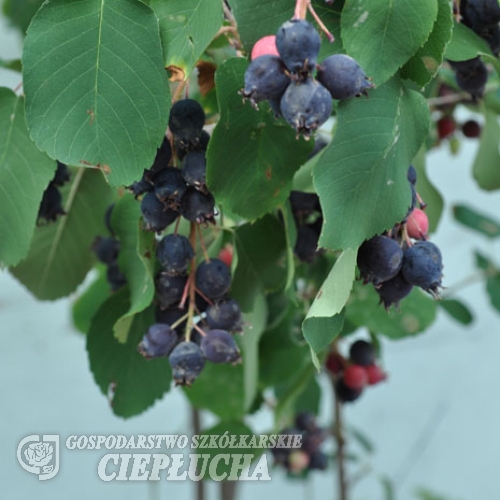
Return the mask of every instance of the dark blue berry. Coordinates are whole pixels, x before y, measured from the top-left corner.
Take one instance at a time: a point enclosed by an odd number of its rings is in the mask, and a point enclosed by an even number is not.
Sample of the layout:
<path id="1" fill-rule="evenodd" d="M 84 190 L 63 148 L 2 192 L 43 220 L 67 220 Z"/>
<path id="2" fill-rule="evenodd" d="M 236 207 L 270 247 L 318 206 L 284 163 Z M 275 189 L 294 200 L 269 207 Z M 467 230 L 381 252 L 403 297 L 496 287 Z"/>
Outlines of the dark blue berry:
<path id="1" fill-rule="evenodd" d="M 179 302 L 182 298 L 187 281 L 187 275 L 180 275 L 172 276 L 161 271 L 157 276 L 155 282 L 156 292 L 160 305 L 162 309 L 168 308 Z"/>
<path id="2" fill-rule="evenodd" d="M 227 292 L 231 284 L 231 273 L 229 267 L 223 262 L 217 258 L 213 258 L 208 261 L 204 261 L 197 266 L 195 278 L 196 287 L 203 295 L 212 300 L 221 299 Z"/>
<path id="3" fill-rule="evenodd" d="M 148 192 L 143 198 L 141 202 L 141 212 L 146 224 L 146 228 L 156 232 L 160 232 L 175 221 L 179 214 L 174 210 L 165 206 L 163 202 L 158 199 L 154 192 Z"/>
<path id="4" fill-rule="evenodd" d="M 206 313 L 206 320 L 209 328 L 225 330 L 231 332 L 238 332 L 242 330 L 242 317 L 240 307 L 236 300 L 232 299 L 228 299 L 217 303 L 207 308 Z"/>
<path id="5" fill-rule="evenodd" d="M 182 198 L 179 210 L 181 215 L 189 221 L 198 223 L 213 222 L 215 213 L 215 201 L 210 192 L 204 193 L 193 188 L 189 187 L 186 191 Z"/>
<path id="6" fill-rule="evenodd" d="M 401 272 L 399 272 L 396 276 L 382 283 L 376 290 L 380 297 L 380 302 L 384 304 L 385 308 L 388 309 L 393 305 L 397 308 L 399 306 L 399 302 L 409 294 L 414 286 L 406 281 Z"/>
<path id="7" fill-rule="evenodd" d="M 99 261 L 106 264 L 110 264 L 117 260 L 120 247 L 119 241 L 114 238 L 110 237 L 106 237 L 98 236 L 94 241 L 91 247 Z"/>
<path id="8" fill-rule="evenodd" d="M 189 241 L 185 236 L 177 234 L 169 234 L 159 241 L 156 250 L 156 256 L 163 270 L 166 274 L 175 275 L 185 273 L 190 262 L 194 255 L 194 251 Z"/>
<path id="9" fill-rule="evenodd" d="M 181 342 L 173 350 L 169 357 L 169 361 L 172 368 L 172 373 L 174 381 L 176 385 L 190 386 L 195 380 L 201 372 L 205 364 L 205 358 L 199 346 L 193 342 Z"/>
<path id="10" fill-rule="evenodd" d="M 364 366 L 366 367 L 375 363 L 375 350 L 372 344 L 363 340 L 356 340 L 350 347 L 349 353 L 350 361 L 354 364 Z"/>
<path id="11" fill-rule="evenodd" d="M 180 143 L 184 147 L 195 147 L 200 144 L 201 135 L 205 120 L 205 114 L 203 109 L 197 101 L 190 99 L 184 99 L 176 102 L 171 109 L 169 119 L 169 127 L 174 137 L 175 141 Z"/>
<path id="12" fill-rule="evenodd" d="M 206 192 L 206 164 L 205 153 L 202 151 L 191 151 L 184 157 L 181 170 L 182 177 L 187 184 L 201 191 Z"/>
<path id="13" fill-rule="evenodd" d="M 230 363 L 235 364 L 241 361 L 241 357 L 239 349 L 232 335 L 230 335 L 227 331 L 216 329 L 208 331 L 201 341 L 201 349 L 206 359 L 214 363 Z"/>
<path id="14" fill-rule="evenodd" d="M 166 356 L 170 354 L 178 342 L 178 335 L 168 324 L 160 323 L 151 325 L 138 346 L 138 351 L 147 359 Z"/>

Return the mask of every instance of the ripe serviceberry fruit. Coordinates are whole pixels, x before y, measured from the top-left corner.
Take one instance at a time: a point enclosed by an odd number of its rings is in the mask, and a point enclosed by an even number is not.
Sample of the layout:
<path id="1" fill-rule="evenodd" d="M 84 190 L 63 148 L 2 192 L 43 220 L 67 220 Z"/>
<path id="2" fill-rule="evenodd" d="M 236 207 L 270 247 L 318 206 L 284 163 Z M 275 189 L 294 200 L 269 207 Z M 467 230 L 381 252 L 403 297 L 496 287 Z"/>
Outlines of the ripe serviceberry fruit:
<path id="1" fill-rule="evenodd" d="M 51 182 L 54 185 L 61 187 L 69 181 L 71 176 L 70 172 L 66 164 L 60 163 L 62 162 L 57 161 L 57 168 L 54 177 Z"/>
<path id="2" fill-rule="evenodd" d="M 181 170 L 182 177 L 187 184 L 194 187 L 199 190 L 205 192 L 206 190 L 206 164 L 205 153 L 201 151 L 191 151 L 184 157 Z"/>
<path id="3" fill-rule="evenodd" d="M 240 307 L 236 300 L 232 299 L 227 300 L 221 301 L 208 307 L 206 311 L 206 319 L 208 326 L 212 329 L 219 329 L 231 332 L 242 332 L 242 317 Z"/>
<path id="4" fill-rule="evenodd" d="M 428 218 L 425 212 L 418 208 L 414 208 L 410 214 L 407 220 L 407 227 L 408 235 L 412 238 L 419 240 L 426 240 L 429 226 Z"/>
<path id="5" fill-rule="evenodd" d="M 160 232 L 175 221 L 179 215 L 176 211 L 165 206 L 157 197 L 154 192 L 148 192 L 143 198 L 141 202 L 141 213 L 146 224 L 146 228 L 153 231 Z"/>
<path id="6" fill-rule="evenodd" d="M 403 257 L 403 252 L 396 241 L 386 236 L 377 236 L 365 241 L 359 248 L 357 258 L 357 263 L 361 276 L 365 283 L 372 283 L 377 286 L 395 276 L 401 268 Z"/>
<path id="7" fill-rule="evenodd" d="M 174 208 L 178 207 L 184 194 L 185 194 L 187 187 L 179 169 L 174 167 L 166 167 L 165 169 L 157 174 L 154 179 L 154 188 L 156 196 L 159 200 L 166 203 L 170 207 Z"/>
<path id="8" fill-rule="evenodd" d="M 189 221 L 200 223 L 213 222 L 215 213 L 215 201 L 211 193 L 203 193 L 191 187 L 186 190 L 186 191 L 181 200 L 181 203 L 179 209 L 181 215 Z"/>
<path id="9" fill-rule="evenodd" d="M 317 430 L 316 417 L 310 412 L 301 412 L 296 415 L 295 420 L 295 425 L 299 430 L 304 431 L 312 432 Z"/>
<path id="10" fill-rule="evenodd" d="M 119 241 L 114 238 L 110 237 L 106 237 L 98 236 L 94 241 L 91 247 L 99 261 L 105 264 L 110 264 L 117 260 L 120 247 Z"/>
<path id="11" fill-rule="evenodd" d="M 197 266 L 195 277 L 196 288 L 205 296 L 213 300 L 221 299 L 227 292 L 231 284 L 231 273 L 229 268 L 221 260 L 214 258 L 208 261 L 204 261 Z"/>
<path id="12" fill-rule="evenodd" d="M 481 132 L 481 127 L 477 121 L 473 120 L 468 120 L 462 125 L 461 129 L 464 136 L 470 138 L 476 138 L 480 136 Z"/>
<path id="13" fill-rule="evenodd" d="M 309 216 L 314 212 L 318 212 L 321 213 L 321 208 L 318 195 L 315 193 L 311 193 L 299 191 L 290 191 L 290 201 L 292 212 L 298 224 L 304 223 Z"/>
<path id="14" fill-rule="evenodd" d="M 297 232 L 297 239 L 293 250 L 295 255 L 303 262 L 312 263 L 318 254 L 318 243 L 320 235 L 320 232 L 310 225 L 307 225 L 298 227 Z"/>
<path id="15" fill-rule="evenodd" d="M 455 76 L 457 84 L 461 89 L 469 93 L 474 100 L 483 96 L 483 95 L 488 78 L 488 71 L 486 66 L 481 59 L 478 57 L 473 59 L 462 61 L 450 61 L 450 64 L 455 72 Z"/>
<path id="16" fill-rule="evenodd" d="M 205 364 L 205 359 L 200 348 L 196 343 L 184 341 L 180 343 L 174 348 L 169 357 L 169 361 L 172 368 L 172 373 L 174 381 L 176 385 L 190 386 L 195 380 L 201 372 Z"/>
<path id="17" fill-rule="evenodd" d="M 180 275 L 172 276 L 164 272 L 160 272 L 157 276 L 155 280 L 156 293 L 161 307 L 163 309 L 170 307 L 180 301 L 183 295 L 187 280 L 187 275 Z"/>
<path id="18" fill-rule="evenodd" d="M 409 283 L 420 287 L 435 296 L 438 292 L 438 289 L 441 285 L 442 272 L 443 268 L 441 252 L 436 245 L 428 241 L 419 241 L 405 250 L 401 271 L 404 277 Z"/>
<path id="19" fill-rule="evenodd" d="M 399 307 L 399 302 L 409 294 L 414 286 L 406 281 L 401 272 L 399 272 L 396 276 L 382 283 L 376 290 L 380 298 L 380 303 L 383 303 L 387 311 L 393 304 L 396 308 Z"/>
<path id="20" fill-rule="evenodd" d="M 286 72 L 286 68 L 283 62 L 279 57 L 271 55 L 264 55 L 257 58 L 251 62 L 246 71 L 244 76 L 245 86 L 241 93 L 244 98 L 248 98 L 254 107 L 260 101 L 268 99 L 277 99 L 282 96 L 290 82 L 290 78 Z"/>
<path id="21" fill-rule="evenodd" d="M 372 344 L 366 341 L 362 340 L 356 340 L 350 347 L 349 354 L 351 362 L 357 365 L 364 367 L 371 365 L 375 363 L 375 350 Z"/>
<path id="22" fill-rule="evenodd" d="M 367 96 L 367 90 L 373 87 L 363 70 L 355 60 L 349 56 L 342 54 L 335 54 L 328 57 L 319 65 L 316 78 L 330 93 L 333 99 L 341 100 L 359 96 L 363 94 Z"/>
<path id="23" fill-rule="evenodd" d="M 207 149 L 210 138 L 210 136 L 208 132 L 202 129 L 199 141 L 195 144 L 184 143 L 177 141 L 176 143 L 175 141 L 176 151 L 178 159 L 182 161 L 187 153 L 191 151 L 206 151 Z"/>
<path id="24" fill-rule="evenodd" d="M 170 234 L 159 240 L 156 250 L 156 256 L 163 270 L 166 274 L 173 275 L 183 274 L 186 270 L 191 260 L 195 254 L 190 242 L 185 236 L 177 234 Z"/>
<path id="25" fill-rule="evenodd" d="M 368 376 L 365 367 L 357 364 L 352 364 L 347 367 L 344 372 L 343 376 L 344 382 L 346 386 L 352 389 L 363 389 L 367 385 L 368 381 Z"/>
<path id="26" fill-rule="evenodd" d="M 38 219 L 44 219 L 47 221 L 51 221 L 55 222 L 58 216 L 66 214 L 62 206 L 62 197 L 59 191 L 56 186 L 50 183 L 49 184 L 43 193 L 43 195 L 39 209 L 38 215 Z"/>
<path id="27" fill-rule="evenodd" d="M 145 171 L 144 177 L 150 180 L 152 180 L 156 174 L 166 168 L 170 162 L 172 155 L 172 150 L 170 142 L 166 136 L 164 135 L 162 143 L 157 150 L 153 164 L 149 169 Z"/>
<path id="28" fill-rule="evenodd" d="M 343 356 L 337 352 L 331 352 L 328 357 L 326 361 L 326 367 L 329 372 L 333 374 L 338 374 L 342 372 L 345 368 L 347 366 L 347 362 Z"/>
<path id="29" fill-rule="evenodd" d="M 116 291 L 127 284 L 127 280 L 125 276 L 120 269 L 117 262 L 113 262 L 107 266 L 106 275 L 107 280 L 111 287 L 112 291 Z"/>
<path id="30" fill-rule="evenodd" d="M 191 145 L 195 146 L 199 144 L 203 127 L 205 122 L 205 114 L 203 109 L 199 103 L 192 99 L 183 99 L 174 103 L 170 111 L 169 122 L 169 127 L 173 135 L 175 140 L 185 146 Z"/>
<path id="31" fill-rule="evenodd" d="M 318 451 L 310 455 L 309 468 L 311 470 L 326 470 L 328 467 L 328 456 L 324 453 L 318 450 Z"/>
<path id="32" fill-rule="evenodd" d="M 293 19 L 282 24 L 276 35 L 276 46 L 281 58 L 290 72 L 295 74 L 311 72 L 315 66 L 318 53 L 320 49 L 321 41 L 319 34 L 312 24 L 305 20 L 297 19 Z"/>
<path id="33" fill-rule="evenodd" d="M 168 324 L 158 323 L 150 326 L 148 330 L 141 341 L 138 346 L 138 350 L 141 355 L 148 359 L 169 355 L 178 342 L 178 335 Z"/>
<path id="34" fill-rule="evenodd" d="M 305 137 L 309 137 L 311 133 L 319 127 L 330 117 L 332 110 L 332 99 L 330 94 L 322 85 L 312 78 L 308 79 L 297 84 L 293 83 L 289 85 L 282 97 L 280 105 L 281 111 L 285 120 L 296 130 L 298 134 L 302 133 Z"/>
<path id="35" fill-rule="evenodd" d="M 241 361 L 241 357 L 239 349 L 232 335 L 230 335 L 227 331 L 219 329 L 208 330 L 201 340 L 201 350 L 206 358 L 208 360 L 214 363 L 229 363 L 236 364 Z"/>
<path id="36" fill-rule="evenodd" d="M 251 55 L 251 59 L 253 60 L 260 56 L 265 55 L 271 55 L 280 56 L 276 46 L 276 35 L 269 35 L 261 38 L 255 43 L 252 49 Z"/>

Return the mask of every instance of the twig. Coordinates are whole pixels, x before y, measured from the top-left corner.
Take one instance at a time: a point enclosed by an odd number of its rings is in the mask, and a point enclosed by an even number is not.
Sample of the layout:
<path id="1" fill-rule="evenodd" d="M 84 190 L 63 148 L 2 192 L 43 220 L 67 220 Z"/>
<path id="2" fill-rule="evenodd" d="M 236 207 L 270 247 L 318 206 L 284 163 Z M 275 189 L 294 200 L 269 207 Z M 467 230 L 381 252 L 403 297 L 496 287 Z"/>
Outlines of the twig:
<path id="1" fill-rule="evenodd" d="M 335 378 L 332 376 L 330 377 L 334 399 L 334 410 L 335 420 L 333 424 L 333 434 L 335 438 L 337 446 L 337 460 L 338 482 L 339 500 L 348 500 L 348 487 L 345 468 L 345 441 L 343 433 L 342 412 L 342 404 L 336 393 L 335 386 Z"/>

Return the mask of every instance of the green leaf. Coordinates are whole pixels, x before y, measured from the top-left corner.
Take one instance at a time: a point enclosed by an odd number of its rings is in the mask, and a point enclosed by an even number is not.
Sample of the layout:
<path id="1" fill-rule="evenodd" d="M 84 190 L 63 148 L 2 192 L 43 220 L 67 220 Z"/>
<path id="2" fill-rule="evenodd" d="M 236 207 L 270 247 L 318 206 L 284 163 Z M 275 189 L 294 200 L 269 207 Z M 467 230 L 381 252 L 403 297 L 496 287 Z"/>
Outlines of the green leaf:
<path id="1" fill-rule="evenodd" d="M 100 308 L 94 317 L 87 338 L 87 348 L 91 370 L 95 380 L 102 393 L 110 398 L 111 408 L 116 415 L 126 418 L 139 414 L 151 406 L 169 390 L 171 383 L 171 369 L 167 358 L 159 358 L 147 360 L 137 352 L 137 346 L 150 325 L 154 323 L 154 316 L 152 307 L 134 317 L 132 323 L 126 343 L 122 344 L 118 342 L 113 333 L 113 326 L 119 317 L 126 313 L 130 306 L 128 299 L 128 290 L 124 289 L 111 296 Z"/>
<path id="2" fill-rule="evenodd" d="M 110 286 L 106 277 L 106 269 L 102 265 L 99 275 L 77 299 L 74 303 L 72 309 L 72 318 L 74 326 L 82 333 L 87 334 L 90 328 L 93 317 L 110 294 Z"/>
<path id="3" fill-rule="evenodd" d="M 0 264 L 4 266 L 11 266 L 16 264 L 27 255 L 35 227 L 39 208 L 43 193 L 54 174 L 56 167 L 56 163 L 38 150 L 29 138 L 24 112 L 24 99 L 15 95 L 10 89 L 0 88 L 0 232 L 2 241 L 0 245 Z"/>
<path id="4" fill-rule="evenodd" d="M 488 109 L 484 112 L 485 118 L 485 122 L 481 132 L 480 142 L 478 151 L 472 167 L 473 177 L 481 188 L 488 191 L 495 190 L 500 188 L 500 170 L 497 165 L 500 165 L 500 155 L 499 151 L 500 141 L 500 125 L 498 122 L 497 114 Z"/>
<path id="5" fill-rule="evenodd" d="M 393 308 L 387 312 L 379 302 L 379 297 L 373 287 L 357 282 L 346 308 L 346 318 L 353 324 L 359 327 L 364 327 L 371 331 L 382 334 L 395 340 L 415 335 L 424 331 L 433 323 L 436 317 L 437 302 L 416 287 L 409 295 L 401 301 L 399 311 Z"/>
<path id="6" fill-rule="evenodd" d="M 469 325 L 474 319 L 472 314 L 470 310 L 461 302 L 457 300 L 453 299 L 442 300 L 438 301 L 438 305 L 444 309 L 451 317 L 460 323 L 464 325 Z"/>
<path id="7" fill-rule="evenodd" d="M 8 17 L 11 23 L 21 30 L 23 34 L 26 32 L 33 16 L 45 0 L 5 0 L 3 6 L 3 11 L 6 17 Z"/>
<path id="8" fill-rule="evenodd" d="M 321 388 L 316 378 L 317 377 L 311 377 L 307 385 L 302 392 L 297 398 L 294 403 L 294 410 L 293 412 L 295 415 L 300 412 L 309 412 L 318 415 L 320 410 L 321 394 Z"/>
<path id="9" fill-rule="evenodd" d="M 151 166 L 166 129 L 170 100 L 167 76 L 163 63 L 157 19 L 150 8 L 137 0 L 89 0 L 83 1 L 61 0 L 48 0 L 34 18 L 27 33 L 23 55 L 23 80 L 26 97 L 26 116 L 32 138 L 41 150 L 65 163 L 79 166 L 96 165 L 104 171 L 113 185 L 130 184 L 141 177 L 143 169 Z"/>
<path id="10" fill-rule="evenodd" d="M 495 268 L 495 266 L 489 260 L 489 259 L 479 252 L 475 251 L 475 257 L 476 265 L 479 269 L 486 270 L 489 272 L 494 272 Z"/>
<path id="11" fill-rule="evenodd" d="M 201 56 L 221 27 L 223 22 L 223 15 L 222 2 L 218 0 L 171 0 L 167 1 L 161 0 L 152 0 L 149 5 L 154 11 L 159 21 L 164 61 L 166 68 L 174 67 L 181 70 L 184 74 L 184 79 L 187 79 Z"/>
<path id="12" fill-rule="evenodd" d="M 453 18 L 451 6 L 449 0 L 438 0 L 438 13 L 431 34 L 425 43 L 405 65 L 402 69 L 402 74 L 403 78 L 410 78 L 418 84 L 423 87 L 427 85 L 437 73 L 443 61 L 444 55 L 444 50 L 451 38 L 453 25 Z"/>
<path id="13" fill-rule="evenodd" d="M 206 443 L 207 447 L 201 447 L 202 439 L 197 440 L 198 447 L 196 449 L 196 454 L 208 455 L 207 464 L 214 458 L 222 453 L 234 456 L 233 454 L 252 455 L 252 462 L 262 455 L 267 450 L 264 448 L 253 447 L 248 445 L 253 437 L 255 436 L 256 441 L 254 441 L 257 447 L 261 438 L 253 432 L 249 427 L 242 422 L 236 421 L 225 421 L 203 431 L 200 435 L 219 436 L 227 436 L 229 441 L 224 437 L 221 443 L 229 443 L 232 436 L 236 436 L 235 447 L 228 446 L 223 448 L 218 445 L 216 447 L 210 446 L 210 438 Z M 229 477 L 234 462 L 230 459 L 227 464 L 223 458 L 218 463 L 216 471 L 217 475 L 224 476 L 225 474 Z M 238 445 L 240 441 L 240 436 L 249 436 L 246 440 L 247 446 L 240 448 Z M 209 466 L 207 465 L 204 477 L 209 478 Z M 217 445 L 219 442 L 219 438 L 215 438 Z M 250 476 L 254 470 L 249 470 Z M 240 462 L 243 463 L 243 457 Z M 210 475 L 213 476 L 213 471 Z M 200 464 L 202 459 L 200 457 Z"/>
<path id="14" fill-rule="evenodd" d="M 390 478 L 386 477 L 382 477 L 380 478 L 382 486 L 384 490 L 384 500 L 396 500 L 396 496 L 394 483 L 393 482 Z"/>
<path id="15" fill-rule="evenodd" d="M 500 223 L 486 215 L 482 214 L 471 208 L 465 205 L 455 205 L 452 209 L 454 218 L 463 225 L 476 231 L 490 238 L 495 238 L 500 236 Z"/>
<path id="16" fill-rule="evenodd" d="M 256 111 L 247 100 L 244 104 L 238 92 L 244 85 L 244 73 L 248 64 L 243 58 L 232 58 L 219 67 L 215 77 L 221 117 L 212 134 L 207 153 L 207 183 L 217 200 L 226 209 L 236 214 L 249 219 L 255 219 L 283 204 L 291 189 L 294 173 L 306 159 L 311 146 L 302 139 L 296 140 L 294 130 L 282 120 L 276 120 L 270 111 L 267 103 L 260 103 L 260 111 Z"/>
<path id="17" fill-rule="evenodd" d="M 300 324 L 297 320 L 294 308 L 290 308 L 288 312 L 281 322 L 274 327 L 265 331 L 262 337 L 259 347 L 259 353 L 260 367 L 259 374 L 261 386 L 264 388 L 284 383 L 294 378 L 306 365 L 310 367 L 310 350 L 303 340 L 299 340 L 300 330 Z"/>
<path id="18" fill-rule="evenodd" d="M 458 23 L 454 20 L 453 29 L 453 34 L 450 42 L 446 49 L 445 58 L 452 61 L 460 61 L 474 58 L 481 54 L 487 54 L 491 55 L 490 47 L 486 41 L 462 23 Z"/>
<path id="19" fill-rule="evenodd" d="M 348 431 L 351 437 L 352 436 L 355 440 L 363 449 L 367 453 L 372 454 L 374 451 L 374 446 L 371 440 L 367 437 L 365 433 L 357 428 L 349 427 Z"/>
<path id="20" fill-rule="evenodd" d="M 19 59 L 9 60 L 5 60 L 1 58 L 0 59 L 0 68 L 2 68 L 18 72 L 22 72 L 22 67 L 21 60 Z"/>
<path id="21" fill-rule="evenodd" d="M 114 327 L 115 335 L 119 342 L 126 342 L 128 331 L 131 326 L 134 315 L 146 309 L 153 301 L 155 290 L 154 281 L 155 261 L 154 257 L 155 253 L 154 247 L 155 241 L 153 232 L 142 230 L 139 223 L 141 218 L 140 203 L 136 201 L 132 195 L 127 194 L 115 204 L 112 214 L 112 226 L 120 242 L 120 248 L 118 264 L 127 279 L 131 295 L 130 300 L 130 308 L 125 315 L 118 319 Z"/>
<path id="22" fill-rule="evenodd" d="M 498 274 L 493 276 L 488 277 L 486 281 L 486 290 L 490 300 L 491 305 L 498 311 L 500 312 L 500 275 Z"/>
<path id="23" fill-rule="evenodd" d="M 438 12 L 438 5 L 436 0 L 423 0 L 416 2 L 412 0 L 401 0 L 390 2 L 383 0 L 346 0 L 341 19 L 342 39 L 347 53 L 357 61 L 366 73 L 377 85 L 381 85 L 394 75 L 401 66 L 406 63 L 427 40 L 432 29 Z"/>
<path id="24" fill-rule="evenodd" d="M 238 227 L 235 231 L 235 247 L 237 258 L 237 263 L 233 276 L 231 294 L 239 303 L 243 311 L 248 312 L 252 310 L 256 295 L 260 291 L 268 291 L 275 290 L 285 281 L 286 271 L 280 262 L 285 250 L 286 243 L 283 225 L 274 217 L 270 215 L 266 216 L 252 224 L 248 223 Z"/>
<path id="25" fill-rule="evenodd" d="M 313 171 L 314 184 L 323 208 L 324 223 L 319 246 L 336 249 L 356 248 L 366 239 L 393 226 L 395 222 L 402 220 L 407 211 L 411 201 L 410 187 L 407 178 L 407 169 L 428 134 L 429 124 L 429 110 L 425 99 L 418 93 L 406 88 L 397 80 L 392 80 L 370 93 L 370 98 L 352 99 L 339 104 L 337 131 L 331 143 L 322 154 Z"/>
<path id="26" fill-rule="evenodd" d="M 231 420 L 243 418 L 246 412 L 245 408 L 244 373 L 243 364 L 235 365 L 206 363 L 201 373 L 191 387 L 187 387 L 183 388 L 186 396 L 192 405 L 196 408 L 208 410 L 217 415 L 224 420 Z"/>
<path id="27" fill-rule="evenodd" d="M 436 231 L 443 211 L 444 203 L 443 199 L 440 193 L 431 182 L 427 176 L 426 167 L 426 157 L 427 151 L 424 145 L 419 151 L 413 161 L 413 164 L 417 172 L 417 182 L 416 187 L 417 191 L 427 205 L 426 208 L 426 212 L 429 222 L 429 233 L 432 233 Z"/>
<path id="28" fill-rule="evenodd" d="M 58 218 L 57 222 L 38 227 L 34 234 L 28 256 L 16 267 L 11 270 L 12 274 L 22 283 L 40 300 L 54 300 L 68 295 L 73 292 L 83 280 L 95 261 L 91 246 L 97 235 L 105 234 L 104 217 L 106 209 L 112 201 L 112 192 L 100 171 L 81 169 L 72 169 L 72 179 L 63 192 L 64 211 L 68 214 Z"/>
<path id="29" fill-rule="evenodd" d="M 258 294 L 255 299 L 254 306 L 252 312 L 244 316 L 245 325 L 243 331 L 243 336 L 241 340 L 242 348 L 244 376 L 244 404 L 246 411 L 250 408 L 255 399 L 257 392 L 259 376 L 259 358 L 258 353 L 260 337 L 264 331 L 266 325 L 268 313 L 267 303 L 263 294 Z"/>
<path id="30" fill-rule="evenodd" d="M 308 312 L 303 324 L 304 335 L 313 352 L 317 354 L 330 344 L 342 329 L 343 321 L 342 311 L 349 297 L 355 277 L 357 251 L 349 249 L 343 252 L 335 263 L 331 271 L 316 296 Z"/>

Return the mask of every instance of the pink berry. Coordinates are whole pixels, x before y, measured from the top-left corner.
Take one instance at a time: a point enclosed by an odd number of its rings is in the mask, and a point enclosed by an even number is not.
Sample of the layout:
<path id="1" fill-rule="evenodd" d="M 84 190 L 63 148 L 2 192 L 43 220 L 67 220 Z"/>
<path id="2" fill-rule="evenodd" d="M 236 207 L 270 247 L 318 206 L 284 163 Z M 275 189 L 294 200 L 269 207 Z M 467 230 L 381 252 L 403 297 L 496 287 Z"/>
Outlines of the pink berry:
<path id="1" fill-rule="evenodd" d="M 228 245 L 221 249 L 218 255 L 218 258 L 223 262 L 230 268 L 232 263 L 233 257 L 233 250 L 232 246 Z"/>
<path id="2" fill-rule="evenodd" d="M 367 374 L 368 380 L 368 385 L 374 385 L 378 383 L 387 379 L 387 374 L 380 369 L 377 365 L 373 364 L 365 368 Z"/>
<path id="3" fill-rule="evenodd" d="M 425 212 L 420 209 L 415 208 L 411 213 L 407 221 L 407 227 L 408 235 L 412 238 L 419 240 L 426 240 L 429 227 L 429 223 L 428 218 Z"/>
<path id="4" fill-rule="evenodd" d="M 258 57 L 264 55 L 274 55 L 279 57 L 278 51 L 276 47 L 275 39 L 276 39 L 275 35 L 268 35 L 258 40 L 254 45 L 252 49 L 251 55 L 251 59 L 253 60 Z"/>
<path id="5" fill-rule="evenodd" d="M 347 387 L 358 390 L 363 388 L 368 382 L 368 375 L 366 370 L 364 366 L 354 364 L 349 366 L 345 369 L 344 376 L 344 382 Z"/>

